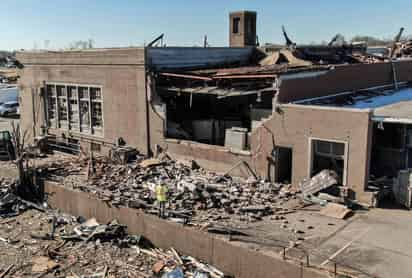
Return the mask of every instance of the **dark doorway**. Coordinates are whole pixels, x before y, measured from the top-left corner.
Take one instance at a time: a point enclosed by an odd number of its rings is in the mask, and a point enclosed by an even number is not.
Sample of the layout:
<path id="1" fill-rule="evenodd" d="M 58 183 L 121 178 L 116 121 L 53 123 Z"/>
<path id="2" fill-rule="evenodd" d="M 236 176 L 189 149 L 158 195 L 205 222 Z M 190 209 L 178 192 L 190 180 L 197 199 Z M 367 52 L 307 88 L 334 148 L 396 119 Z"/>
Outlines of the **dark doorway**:
<path id="1" fill-rule="evenodd" d="M 292 175 L 292 148 L 281 147 L 277 147 L 275 151 L 276 155 L 275 168 L 275 182 L 284 183 L 291 183 Z"/>

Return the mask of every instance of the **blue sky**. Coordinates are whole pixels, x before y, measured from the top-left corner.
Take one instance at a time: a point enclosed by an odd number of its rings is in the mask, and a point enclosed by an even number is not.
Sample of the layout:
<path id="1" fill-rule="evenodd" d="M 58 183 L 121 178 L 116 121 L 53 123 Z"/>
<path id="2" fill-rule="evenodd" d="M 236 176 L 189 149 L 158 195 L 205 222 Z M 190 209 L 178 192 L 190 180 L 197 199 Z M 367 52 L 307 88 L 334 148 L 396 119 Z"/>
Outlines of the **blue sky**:
<path id="1" fill-rule="evenodd" d="M 358 34 L 365 34 L 386 38 L 393 37 L 402 25 L 406 29 L 405 34 L 412 34 L 412 5 L 410 0 L 393 0 L 389 1 L 369 0 L 348 0 L 344 1 L 326 0 L 296 0 L 292 1 L 264 0 L 209 0 L 205 1 L 163 0 L 150 1 L 136 0 L 18 0 L 10 0 L 1 2 L 0 15 L 0 50 L 43 48 L 46 40 L 50 41 L 49 48 L 54 49 L 66 48 L 72 41 L 93 38 L 96 47 L 140 46 L 148 42 L 161 33 L 165 33 L 167 45 L 181 45 L 190 46 L 202 44 L 203 36 L 207 33 L 211 46 L 224 46 L 228 44 L 228 15 L 230 11 L 247 9 L 258 11 L 258 33 L 261 42 L 282 42 L 281 25 L 285 25 L 292 39 L 300 43 L 309 43 L 315 41 L 329 40 L 337 33 L 341 33 L 348 38 Z"/>

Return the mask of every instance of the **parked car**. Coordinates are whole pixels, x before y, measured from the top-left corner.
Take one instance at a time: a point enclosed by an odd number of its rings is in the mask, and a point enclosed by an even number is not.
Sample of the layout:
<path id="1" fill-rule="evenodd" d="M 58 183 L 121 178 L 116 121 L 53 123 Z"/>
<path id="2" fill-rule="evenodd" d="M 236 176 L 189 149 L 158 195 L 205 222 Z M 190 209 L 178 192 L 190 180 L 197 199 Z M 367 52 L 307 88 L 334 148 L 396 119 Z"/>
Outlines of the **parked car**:
<path id="1" fill-rule="evenodd" d="M 0 160 L 11 160 L 15 159 L 15 155 L 13 146 L 10 132 L 8 131 L 0 131 Z"/>
<path id="2" fill-rule="evenodd" d="M 17 114 L 19 109 L 19 105 L 18 101 L 9 101 L 11 102 L 7 102 L 0 105 L 0 116 L 4 116 L 15 115 Z"/>

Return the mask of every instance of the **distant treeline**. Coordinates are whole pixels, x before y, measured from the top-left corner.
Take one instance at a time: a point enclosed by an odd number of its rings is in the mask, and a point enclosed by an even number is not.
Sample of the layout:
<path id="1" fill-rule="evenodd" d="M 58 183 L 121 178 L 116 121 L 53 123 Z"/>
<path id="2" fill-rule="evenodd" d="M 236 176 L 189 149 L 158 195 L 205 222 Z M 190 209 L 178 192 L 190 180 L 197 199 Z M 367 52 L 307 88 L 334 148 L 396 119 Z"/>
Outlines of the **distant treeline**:
<path id="1" fill-rule="evenodd" d="M 393 39 L 382 39 L 371 36 L 367 36 L 357 35 L 351 39 L 351 42 L 358 42 L 362 41 L 367 43 L 369 47 L 370 46 L 387 46 L 393 43 Z M 412 39 L 412 35 L 408 35 L 401 38 L 401 41 L 409 40 Z"/>

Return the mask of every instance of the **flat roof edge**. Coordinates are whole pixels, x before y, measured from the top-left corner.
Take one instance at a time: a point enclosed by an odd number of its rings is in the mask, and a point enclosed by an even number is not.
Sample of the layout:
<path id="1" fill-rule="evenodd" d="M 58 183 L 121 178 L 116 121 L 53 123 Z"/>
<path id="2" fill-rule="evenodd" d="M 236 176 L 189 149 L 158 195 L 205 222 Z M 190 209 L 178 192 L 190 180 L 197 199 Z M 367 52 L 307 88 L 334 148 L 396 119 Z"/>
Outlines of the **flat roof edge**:
<path id="1" fill-rule="evenodd" d="M 397 123 L 412 124 L 412 119 L 404 118 L 389 117 L 383 116 L 374 116 L 370 119 L 375 122 L 393 123 Z"/>
<path id="2" fill-rule="evenodd" d="M 312 109 L 320 110 L 339 111 L 343 111 L 359 113 L 370 113 L 374 110 L 372 109 L 362 109 L 358 108 L 342 107 L 325 106 L 315 105 L 309 105 L 292 103 L 289 103 L 285 104 L 279 104 L 279 106 L 284 107 L 298 108 L 307 109 L 314 110 Z"/>

